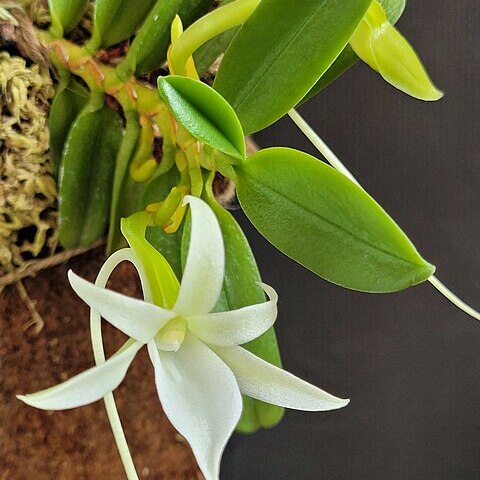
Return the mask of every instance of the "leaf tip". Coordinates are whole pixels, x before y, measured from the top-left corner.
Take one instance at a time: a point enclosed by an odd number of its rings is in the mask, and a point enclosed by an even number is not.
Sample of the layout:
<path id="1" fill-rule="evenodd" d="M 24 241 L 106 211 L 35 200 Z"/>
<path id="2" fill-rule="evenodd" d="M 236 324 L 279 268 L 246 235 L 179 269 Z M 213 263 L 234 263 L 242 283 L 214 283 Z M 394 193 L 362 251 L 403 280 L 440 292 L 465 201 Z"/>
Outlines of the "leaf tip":
<path id="1" fill-rule="evenodd" d="M 424 99 L 427 101 L 437 101 L 443 98 L 445 94 L 442 90 L 439 89 L 434 86 L 432 86 L 432 91 L 428 98 Z"/>
<path id="2" fill-rule="evenodd" d="M 416 274 L 412 279 L 412 281 L 411 285 L 414 286 L 422 283 L 429 279 L 434 274 L 436 270 L 435 266 L 425 261 L 424 262 L 424 263 L 418 270 Z"/>

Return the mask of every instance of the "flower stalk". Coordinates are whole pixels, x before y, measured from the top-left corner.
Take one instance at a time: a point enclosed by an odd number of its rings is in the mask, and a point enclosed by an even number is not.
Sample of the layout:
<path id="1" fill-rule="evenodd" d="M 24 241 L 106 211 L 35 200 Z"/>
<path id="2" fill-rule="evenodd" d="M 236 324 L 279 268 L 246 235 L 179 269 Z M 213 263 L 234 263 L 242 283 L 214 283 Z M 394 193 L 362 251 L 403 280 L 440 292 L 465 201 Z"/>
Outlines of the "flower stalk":
<path id="1" fill-rule="evenodd" d="M 128 480 L 138 480 L 138 476 L 135 467 L 124 432 L 114 397 L 112 392 L 106 394 L 103 399 L 108 418 L 117 448 L 127 479 Z M 105 288 L 107 282 L 116 267 L 123 261 L 130 261 L 136 268 L 142 280 L 145 284 L 144 274 L 137 260 L 130 249 L 125 248 L 114 253 L 108 258 L 99 271 L 95 284 L 101 288 Z M 103 345 L 103 341 L 101 327 L 101 318 L 99 313 L 92 309 L 90 313 L 90 326 L 91 340 L 95 363 L 98 365 L 105 363 L 106 359 Z"/>

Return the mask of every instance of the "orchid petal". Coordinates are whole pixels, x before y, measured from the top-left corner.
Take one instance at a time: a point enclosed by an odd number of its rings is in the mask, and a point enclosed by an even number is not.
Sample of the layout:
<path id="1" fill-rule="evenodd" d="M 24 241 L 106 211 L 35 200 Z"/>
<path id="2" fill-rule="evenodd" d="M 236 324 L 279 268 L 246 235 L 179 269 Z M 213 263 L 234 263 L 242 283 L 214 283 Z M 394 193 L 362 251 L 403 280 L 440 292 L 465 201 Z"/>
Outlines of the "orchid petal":
<path id="1" fill-rule="evenodd" d="M 116 292 L 95 285 L 81 278 L 71 271 L 69 271 L 68 276 L 71 286 L 80 298 L 110 323 L 127 335 L 141 342 L 146 343 L 171 319 L 175 317 L 175 313 L 138 299 L 132 298 Z"/>
<path id="2" fill-rule="evenodd" d="M 187 333 L 185 340 L 180 349 L 176 353 L 159 351 L 154 341 L 149 342 L 148 349 L 155 370 L 156 386 L 165 413 L 173 425 L 189 442 L 199 466 L 207 480 L 214 480 L 218 479 L 221 456 L 227 442 L 239 420 L 242 408 L 242 401 L 238 386 L 233 374 L 217 355 L 191 334 Z"/>
<path id="3" fill-rule="evenodd" d="M 277 316 L 277 306 L 278 296 L 274 289 L 265 284 L 259 283 L 268 295 L 270 300 L 266 302 L 249 306 L 235 310 L 223 312 L 217 312 L 208 314 L 191 316 L 188 317 L 189 329 L 199 338 L 206 343 L 223 346 L 239 345 L 250 341 L 260 336 L 273 325 Z"/>
<path id="4" fill-rule="evenodd" d="M 107 394 L 115 389 L 123 380 L 130 365 L 136 354 L 143 345 L 141 342 L 136 342 L 126 347 L 122 347 L 119 352 L 100 365 L 91 368 L 58 385 L 49 388 L 33 394 L 25 395 L 18 395 L 17 398 L 27 404 L 38 409 L 49 410 L 64 410 L 86 405 L 101 399 Z"/>
<path id="5" fill-rule="evenodd" d="M 205 202 L 192 196 L 185 196 L 185 202 L 190 204 L 192 220 L 190 242 L 186 263 L 177 300 L 173 310 L 181 315 L 192 315 L 208 313 L 214 308 L 220 294 L 223 283 L 224 275 L 225 257 L 222 233 L 215 215 Z"/>
<path id="6" fill-rule="evenodd" d="M 262 360 L 241 347 L 222 347 L 212 346 L 212 348 L 233 371 L 240 387 L 241 392 L 253 398 L 272 404 L 288 408 L 309 411 L 320 411 L 337 409 L 346 406 L 350 401 L 338 398 L 308 383 L 285 371 Z"/>

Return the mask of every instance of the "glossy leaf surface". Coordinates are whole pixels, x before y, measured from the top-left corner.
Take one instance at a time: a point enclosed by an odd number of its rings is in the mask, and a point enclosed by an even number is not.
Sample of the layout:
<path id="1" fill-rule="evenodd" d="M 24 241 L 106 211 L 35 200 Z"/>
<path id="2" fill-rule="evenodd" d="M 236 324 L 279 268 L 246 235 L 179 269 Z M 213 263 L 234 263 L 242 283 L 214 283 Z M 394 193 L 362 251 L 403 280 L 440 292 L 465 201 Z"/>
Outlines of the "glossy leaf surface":
<path id="1" fill-rule="evenodd" d="M 96 0 L 95 3 L 93 36 L 93 43 L 104 48 L 111 46 L 129 38 L 134 34 L 154 4 L 155 0 Z"/>
<path id="2" fill-rule="evenodd" d="M 89 0 L 48 0 L 49 9 L 52 19 L 52 29 L 57 37 L 62 37 L 63 32 L 67 33 L 75 27 L 82 17 L 87 6 Z"/>
<path id="3" fill-rule="evenodd" d="M 285 148 L 270 148 L 256 153 L 237 169 L 237 189 L 240 202 L 250 221 L 271 243 L 284 253 L 328 281 L 347 288 L 368 292 L 384 293 L 401 290 L 424 281 L 434 273 L 434 267 L 423 260 L 413 245 L 399 227 L 377 203 L 362 189 L 331 167 L 305 153 Z"/>
<path id="4" fill-rule="evenodd" d="M 105 106 L 97 105 L 96 101 L 88 104 L 78 117 L 70 129 L 63 153 L 59 181 L 59 237 L 63 247 L 70 248 L 91 244 L 105 233 L 110 203 L 112 180 L 116 156 L 122 133 L 122 122 L 117 113 Z"/>
<path id="5" fill-rule="evenodd" d="M 61 81 L 52 104 L 49 115 L 49 128 L 50 152 L 54 174 L 57 175 L 59 170 L 62 153 L 67 136 L 71 126 L 81 110 L 85 105 L 88 99 L 88 92 L 78 83 L 74 80 L 68 79 L 65 81 Z"/>
<path id="6" fill-rule="evenodd" d="M 241 160 L 245 157 L 245 142 L 242 128 L 235 112 L 225 99 L 209 86 L 199 81 L 180 76 L 159 77 L 158 86 L 160 95 L 167 104 L 178 122 L 194 137 L 208 145 L 226 154 Z"/>
<path id="7" fill-rule="evenodd" d="M 232 42 L 220 66 L 214 86 L 234 108 L 238 115 L 246 134 L 254 132 L 266 127 L 281 117 L 302 99 L 332 63 L 345 46 L 368 7 L 370 0 L 304 0 L 300 2 L 293 0 L 263 0 L 243 26 Z"/>
<path id="8" fill-rule="evenodd" d="M 211 194 L 206 194 L 204 198 L 215 213 L 221 228 L 224 240 L 226 260 L 225 269 L 225 276 L 220 305 L 215 308 L 220 311 L 233 310 L 265 301 L 265 295 L 262 289 L 258 284 L 261 280 L 256 262 L 247 240 L 244 234 L 232 215 L 218 204 Z M 282 417 L 285 409 L 243 396 L 244 408 L 237 429 L 245 433 L 251 433 L 262 427 L 267 428 L 276 425 Z M 243 346 L 257 356 L 281 368 L 281 361 L 274 329 L 271 328 L 261 336 Z"/>
<path id="9" fill-rule="evenodd" d="M 134 74 L 139 75 L 150 72 L 160 67 L 166 59 L 168 47 L 170 43 L 170 28 L 175 15 L 179 15 L 185 28 L 200 16 L 207 11 L 211 4 L 211 0 L 157 0 L 157 1 L 142 25 L 130 47 L 123 65 L 119 67 L 121 71 L 123 70 L 127 76 Z"/>
<path id="10" fill-rule="evenodd" d="M 300 103 L 304 103 L 314 96 L 339 77 L 359 60 L 358 56 L 355 53 L 349 43 L 330 67 L 322 76 Z M 390 23 L 395 24 L 399 19 L 405 10 L 406 0 L 380 0 L 380 2 L 384 8 Z"/>

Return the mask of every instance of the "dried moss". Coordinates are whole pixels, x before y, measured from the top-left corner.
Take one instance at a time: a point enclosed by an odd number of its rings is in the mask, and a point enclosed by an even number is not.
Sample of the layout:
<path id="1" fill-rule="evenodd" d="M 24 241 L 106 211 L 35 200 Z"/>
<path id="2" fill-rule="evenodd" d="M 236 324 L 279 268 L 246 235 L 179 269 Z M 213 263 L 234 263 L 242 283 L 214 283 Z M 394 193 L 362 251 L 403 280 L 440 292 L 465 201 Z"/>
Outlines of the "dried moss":
<path id="1" fill-rule="evenodd" d="M 25 11 L 34 24 L 38 26 L 45 26 L 50 23 L 50 13 L 48 8 L 48 4 L 47 0 L 17 0 L 17 4 L 19 4 Z"/>
<path id="2" fill-rule="evenodd" d="M 12 270 L 21 265 L 27 259 L 43 253 L 52 253 L 56 244 L 56 187 L 49 160 L 49 139 L 47 122 L 48 118 L 49 102 L 54 93 L 52 82 L 47 72 L 41 72 L 38 65 L 27 66 L 23 58 L 10 56 L 7 52 L 0 52 L 0 257 L 0 275 Z"/>

